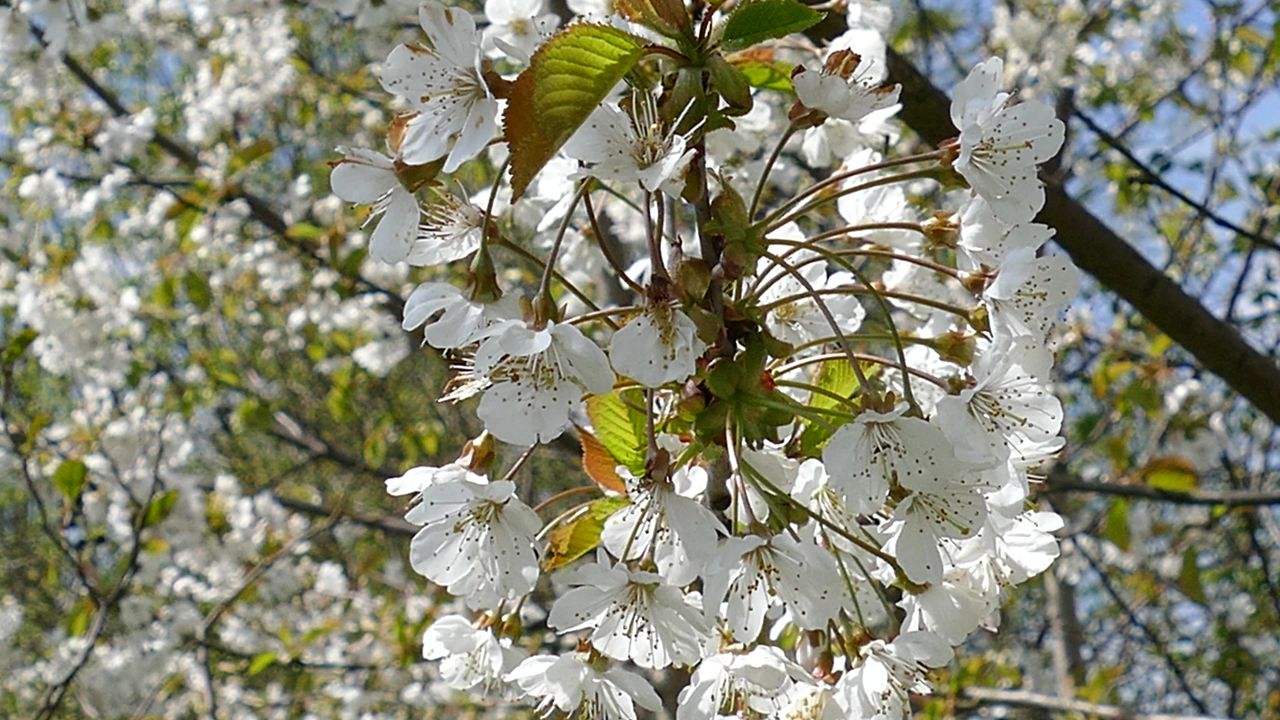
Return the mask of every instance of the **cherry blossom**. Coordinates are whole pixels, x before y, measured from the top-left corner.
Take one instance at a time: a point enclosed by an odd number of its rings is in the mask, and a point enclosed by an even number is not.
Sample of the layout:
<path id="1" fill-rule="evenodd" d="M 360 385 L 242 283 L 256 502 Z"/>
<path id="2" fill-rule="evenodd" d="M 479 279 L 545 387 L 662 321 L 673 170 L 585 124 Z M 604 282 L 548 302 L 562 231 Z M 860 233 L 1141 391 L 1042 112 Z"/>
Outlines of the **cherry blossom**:
<path id="1" fill-rule="evenodd" d="M 671 382 L 683 381 L 695 372 L 697 360 L 706 349 L 706 345 L 697 335 L 697 329 L 692 320 L 682 311 L 668 305 L 651 306 L 613 335 L 609 350 L 610 361 L 615 371 L 634 380 L 647 387 L 659 387 Z"/>
<path id="2" fill-rule="evenodd" d="M 462 597 L 473 607 L 489 606 L 501 599 L 514 598 L 531 590 L 539 574 L 533 539 L 542 523 L 528 506 L 514 496 L 515 486 L 510 481 L 478 482 L 482 478 L 472 475 L 465 479 L 426 486 L 419 494 L 418 501 L 404 517 L 411 523 L 422 526 L 410 544 L 410 561 L 415 570 L 435 582 L 447 587 L 450 593 Z"/>
<path id="3" fill-rule="evenodd" d="M 676 478 L 653 480 L 635 477 L 623 467 L 617 472 L 624 480 L 632 503 L 613 514 L 605 522 L 601 532 L 601 541 L 612 555 L 622 560 L 638 560 L 647 556 L 652 557 L 658 575 L 673 586 L 685 586 L 696 578 L 713 555 L 717 541 L 717 532 L 725 532 L 720 520 L 708 509 L 695 499 L 679 494 L 677 488 L 691 483 L 679 475 L 698 475 L 702 477 L 691 484 L 705 486 L 705 470 L 695 467 L 678 469 Z"/>
<path id="4" fill-rule="evenodd" d="M 974 366 L 974 384 L 957 395 L 950 395 L 937 402 L 937 423 L 961 454 L 976 462 L 1004 461 L 1012 454 L 1021 455 L 1057 437 L 1063 421 L 1062 405 L 1035 370 L 1048 365 L 1048 351 L 1012 341 L 1007 345 L 994 347 L 979 357 Z M 1036 369 L 1024 370 L 1023 362 Z"/>
<path id="5" fill-rule="evenodd" d="M 763 627 L 766 612 L 776 598 L 786 605 L 796 625 L 803 629 L 820 629 L 840 612 L 847 594 L 841 585 L 830 581 L 839 575 L 835 560 L 811 542 L 799 541 L 787 536 L 764 537 L 750 535 L 743 537 L 731 537 L 722 542 L 717 558 L 706 571 L 704 580 L 706 609 L 708 613 L 722 617 L 729 631 L 735 639 L 745 643 L 754 642 Z"/>
<path id="6" fill-rule="evenodd" d="M 528 658 L 506 675 L 505 679 L 515 684 L 526 696 L 535 700 L 540 711 L 547 715 L 553 707 L 571 717 L 579 716 L 609 720 L 636 720 L 635 706 L 657 713 L 662 707 L 661 699 L 646 680 L 637 674 L 615 667 L 602 671 L 580 653 L 557 656 L 540 655 Z"/>
<path id="7" fill-rule="evenodd" d="M 805 672 L 776 647 L 759 646 L 745 653 L 720 653 L 704 659 L 678 698 L 677 720 L 714 720 L 722 716 L 721 709 L 727 706 L 743 711 L 769 715 L 780 710 L 789 690 L 806 676 Z"/>
<path id="8" fill-rule="evenodd" d="M 616 660 L 629 660 L 644 668 L 659 669 L 671 665 L 686 666 L 696 664 L 704 656 L 704 647 L 709 640 L 709 632 L 700 612 L 680 590 L 665 584 L 660 576 L 648 572 L 628 570 L 621 566 L 607 566 L 598 562 L 578 567 L 567 579 L 575 587 L 561 596 L 551 608 L 547 624 L 561 632 L 590 629 L 590 644 L 601 653 Z"/>
<path id="9" fill-rule="evenodd" d="M 951 109 L 951 120 L 960 130 L 959 155 L 952 165 L 989 204 L 997 216 L 1010 225 L 1029 222 L 1044 204 L 1044 189 L 1036 175 L 1036 164 L 1045 162 L 1060 150 L 1064 137 L 1064 124 L 1054 116 L 1053 108 L 1037 101 L 1008 105 L 1009 95 L 999 90 L 1004 63 L 997 57 L 978 65 L 955 89 Z"/>
<path id="10" fill-rule="evenodd" d="M 428 660 L 441 660 L 440 671 L 449 686 L 459 690 L 465 690 L 480 685 L 495 685 L 500 683 L 505 672 L 513 668 L 520 660 L 524 652 L 500 641 L 489 629 L 475 628 L 467 618 L 455 615 L 449 615 L 436 620 L 425 632 L 423 638 L 423 657 Z"/>
<path id="11" fill-rule="evenodd" d="M 621 183 L 638 183 L 648 192 L 657 192 L 680 174 L 692 159 L 693 151 L 688 145 L 687 137 L 666 126 L 657 113 L 655 98 L 647 92 L 630 95 L 630 111 L 626 112 L 610 104 L 601 105 L 566 144 L 562 152 L 588 165 L 587 174 L 602 180 Z"/>
<path id="12" fill-rule="evenodd" d="M 614 376 L 604 352 L 573 325 L 549 322 L 542 328 L 531 327 L 520 321 L 511 321 L 498 328 L 484 340 L 476 351 L 475 372 L 487 385 L 477 411 L 487 430 L 504 442 L 525 446 L 554 439 L 569 425 L 569 413 L 585 393 L 602 394 L 613 388 Z"/>
<path id="13" fill-rule="evenodd" d="M 871 64 L 864 61 L 861 56 L 847 49 L 842 49 L 832 53 L 827 57 L 821 71 L 815 72 L 803 68 L 793 76 L 792 80 L 795 91 L 801 103 L 835 118 L 856 122 L 873 112 L 892 107 L 897 103 L 901 88 L 899 85 L 882 85 L 878 74 L 870 70 Z"/>
<path id="14" fill-rule="evenodd" d="M 445 157 L 443 171 L 449 173 L 480 152 L 496 132 L 499 107 L 482 75 L 481 37 L 470 14 L 458 8 L 447 8 L 435 0 L 425 0 L 419 10 L 419 22 L 430 43 L 430 48 L 400 44 L 389 54 L 379 76 L 385 90 L 403 98 L 416 113 L 406 124 L 400 150 L 405 163 L 423 164 Z"/>
<path id="15" fill-rule="evenodd" d="M 559 19 L 553 14 L 546 12 L 543 0 L 485 0 L 484 14 L 491 24 L 483 30 L 483 40 L 486 53 L 491 57 L 499 58 L 507 56 L 526 61 L 537 47 L 555 28 Z"/>
<path id="16" fill-rule="evenodd" d="M 993 329 L 1005 337 L 1026 336 L 1040 345 L 1058 321 L 1059 316 L 1079 285 L 1080 273 L 1067 258 L 1060 256 L 1037 258 L 1032 248 L 1024 248 L 1010 252 L 996 279 L 983 295 L 990 310 Z"/>
<path id="17" fill-rule="evenodd" d="M 339 148 L 344 157 L 334 168 L 330 176 L 330 184 L 335 194 L 349 202 L 372 206 L 368 222 L 380 217 L 369 243 L 370 254 L 382 262 L 393 263 L 405 260 L 419 234 L 421 208 L 414 196 L 401 183 L 396 173 L 395 160 L 376 151 L 361 149 Z"/>

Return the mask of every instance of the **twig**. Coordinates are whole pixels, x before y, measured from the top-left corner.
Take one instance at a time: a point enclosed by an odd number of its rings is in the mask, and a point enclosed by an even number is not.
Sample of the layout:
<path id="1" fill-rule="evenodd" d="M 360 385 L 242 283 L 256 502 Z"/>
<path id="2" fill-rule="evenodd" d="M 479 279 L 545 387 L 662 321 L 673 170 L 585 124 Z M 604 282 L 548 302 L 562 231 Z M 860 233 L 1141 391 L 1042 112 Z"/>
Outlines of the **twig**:
<path id="1" fill-rule="evenodd" d="M 1280 491 L 1176 491 L 1143 485 L 1136 485 L 1089 482 L 1063 477 L 1063 473 L 1051 473 L 1044 492 L 1055 494 L 1078 492 L 1100 494 L 1177 504 L 1236 507 L 1248 507 L 1280 504 Z"/>
<path id="2" fill-rule="evenodd" d="M 1204 203 L 1198 202 L 1169 183 L 1160 175 L 1142 161 L 1117 138 L 1112 135 L 1076 107 L 1071 114 L 1078 119 L 1105 143 L 1120 154 L 1136 169 L 1145 176 L 1148 183 L 1160 188 L 1220 227 L 1231 231 L 1259 245 L 1275 250 L 1280 250 L 1280 243 L 1245 228 L 1219 215 Z"/>
<path id="3" fill-rule="evenodd" d="M 1176 680 L 1180 688 L 1200 713 L 1208 713 L 1207 708 L 1192 689 L 1181 667 L 1165 647 L 1163 641 L 1137 615 L 1114 586 L 1109 576 L 1093 557 L 1085 550 L 1075 537 L 1070 537 L 1072 544 L 1098 576 L 1101 586 L 1125 615 L 1131 625 L 1136 628 L 1144 635 L 1155 651 L 1164 661 Z"/>

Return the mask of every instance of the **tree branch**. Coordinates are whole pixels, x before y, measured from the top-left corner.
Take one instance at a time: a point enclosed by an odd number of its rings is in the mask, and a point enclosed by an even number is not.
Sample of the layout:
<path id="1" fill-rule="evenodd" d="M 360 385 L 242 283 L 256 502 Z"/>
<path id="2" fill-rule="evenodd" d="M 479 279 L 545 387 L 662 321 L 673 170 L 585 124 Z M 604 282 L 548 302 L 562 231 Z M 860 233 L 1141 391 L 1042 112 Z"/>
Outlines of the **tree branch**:
<path id="1" fill-rule="evenodd" d="M 1046 185 L 1046 203 L 1038 219 L 1057 230 L 1056 242 L 1068 253 L 1077 266 L 1132 305 L 1142 315 L 1191 354 L 1207 370 L 1223 379 L 1232 389 L 1275 423 L 1280 423 L 1280 366 L 1247 343 L 1233 325 L 1218 319 L 1083 206 L 1067 194 L 1060 185 L 1052 182 Z M 900 55 L 890 50 L 887 57 L 891 80 L 903 84 L 903 108 L 899 117 L 925 140 L 935 145 L 958 134 L 949 119 L 950 99 Z"/>
<path id="2" fill-rule="evenodd" d="M 1077 493 L 1093 493 L 1177 504 L 1236 507 L 1249 507 L 1271 505 L 1280 505 L 1280 491 L 1193 491 L 1181 492 L 1143 485 L 1086 482 L 1069 477 L 1063 472 L 1050 472 L 1045 491 L 1050 494 Z"/>
<path id="3" fill-rule="evenodd" d="M 1119 153 L 1144 176 L 1147 182 L 1160 188 L 1220 227 L 1231 231 L 1259 245 L 1275 250 L 1280 250 L 1280 243 L 1245 228 L 1219 215 L 1205 204 L 1198 202 L 1167 182 L 1156 172 L 1143 162 L 1117 138 L 1100 126 L 1091 118 L 1077 108 L 1072 108 L 1072 115 L 1079 120 L 1107 145 Z"/>
<path id="4" fill-rule="evenodd" d="M 1194 692 L 1184 671 L 1164 644 L 1161 638 L 1155 634 L 1153 630 L 1137 616 L 1135 609 L 1131 608 L 1112 583 L 1111 578 L 1093 557 L 1087 552 L 1076 538 L 1071 537 L 1072 544 L 1091 568 L 1098 576 L 1099 582 L 1107 594 L 1123 612 L 1129 623 L 1140 631 L 1150 644 L 1155 653 L 1162 658 L 1182 691 L 1200 713 L 1207 713 L 1207 707 Z"/>
<path id="5" fill-rule="evenodd" d="M 981 705 L 999 705 L 1065 713 L 1077 713 L 1106 720 L 1207 720 L 1208 716 L 1198 715 L 1142 714 L 1132 713 L 1123 708 L 1040 694 L 1023 690 L 1013 690 L 984 687 L 968 687 L 960 690 L 960 695 Z"/>

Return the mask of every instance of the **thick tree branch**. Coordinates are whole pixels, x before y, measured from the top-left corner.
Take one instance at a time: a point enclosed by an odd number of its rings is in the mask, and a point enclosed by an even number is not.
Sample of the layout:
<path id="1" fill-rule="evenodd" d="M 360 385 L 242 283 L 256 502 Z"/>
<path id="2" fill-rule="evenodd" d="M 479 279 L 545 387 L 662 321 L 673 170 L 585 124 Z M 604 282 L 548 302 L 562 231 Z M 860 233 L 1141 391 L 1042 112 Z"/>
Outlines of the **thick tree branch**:
<path id="1" fill-rule="evenodd" d="M 1274 422 L 1280 424 L 1280 366 L 1247 343 L 1234 326 L 1215 317 L 1176 283 L 1152 265 L 1129 244 L 1052 181 L 1046 186 L 1046 204 L 1038 219 L 1057 229 L 1056 241 L 1082 270 L 1089 273 L 1101 284 L 1117 294 L 1198 360 L 1205 369 L 1223 379 L 1231 388 Z M 949 119 L 950 99 L 907 61 L 892 50 L 887 54 L 891 78 L 903 86 L 903 108 L 899 116 L 924 139 L 935 145 L 958 134 Z"/>

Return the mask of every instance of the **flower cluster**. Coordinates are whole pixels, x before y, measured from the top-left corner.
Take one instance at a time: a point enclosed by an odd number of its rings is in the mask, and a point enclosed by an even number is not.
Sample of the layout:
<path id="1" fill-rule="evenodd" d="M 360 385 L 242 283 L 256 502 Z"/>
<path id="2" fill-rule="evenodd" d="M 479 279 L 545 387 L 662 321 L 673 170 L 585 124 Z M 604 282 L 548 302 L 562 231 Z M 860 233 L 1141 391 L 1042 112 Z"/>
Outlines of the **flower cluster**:
<path id="1" fill-rule="evenodd" d="M 662 706 L 648 673 L 677 666 L 693 673 L 676 700 L 676 717 L 897 717 L 971 632 L 996 628 L 1007 589 L 1045 570 L 1057 555 L 1058 518 L 1029 504 L 1034 469 L 1060 449 L 1063 412 L 1049 382 L 1055 327 L 1078 279 L 1067 260 L 1039 252 L 1052 233 L 1031 221 L 1045 200 L 1036 167 L 1059 151 L 1064 129 L 1047 106 L 1003 93 L 1001 61 L 983 62 L 957 87 L 951 115 L 961 134 L 937 150 L 889 156 L 901 88 L 885 83 L 882 30 L 850 15 L 851 31 L 826 47 L 777 46 L 770 57 L 793 59 L 789 84 L 752 83 L 759 56 L 736 52 L 779 33 L 750 26 L 750 15 L 657 2 L 555 28 L 540 3 L 486 2 L 483 25 L 467 11 L 428 0 L 418 13 L 425 40 L 393 49 L 378 73 L 401 112 L 387 129 L 387 151 L 343 149 L 330 181 L 342 199 L 371 206 L 373 258 L 424 267 L 467 261 L 467 286 L 435 281 L 420 285 L 404 307 L 404 326 L 453 358 L 459 370 L 442 399 L 480 398 L 476 412 L 486 431 L 454 465 L 418 468 L 387 483 L 392 494 L 410 496 L 412 567 L 465 605 L 426 630 L 424 653 L 454 688 L 504 692 L 573 716 L 625 718 Z M 539 478 L 530 489 L 513 482 L 526 457 L 575 427 L 585 450 L 583 482 Z M 489 478 L 500 441 L 524 452 L 502 479 Z M 488 184 L 467 191 L 459 169 L 475 165 Z M 525 635 L 521 627 L 542 618 L 555 636 Z M 948 194 L 928 179 L 971 188 Z M 499 272 L 504 257 L 523 264 Z"/>

